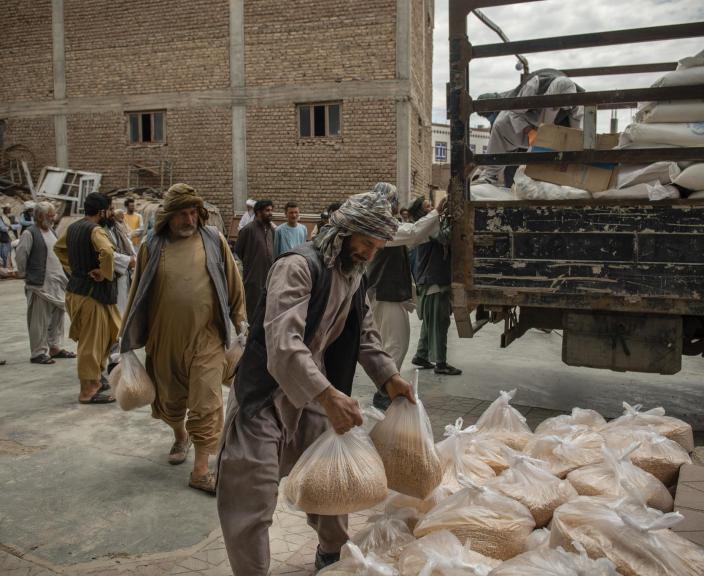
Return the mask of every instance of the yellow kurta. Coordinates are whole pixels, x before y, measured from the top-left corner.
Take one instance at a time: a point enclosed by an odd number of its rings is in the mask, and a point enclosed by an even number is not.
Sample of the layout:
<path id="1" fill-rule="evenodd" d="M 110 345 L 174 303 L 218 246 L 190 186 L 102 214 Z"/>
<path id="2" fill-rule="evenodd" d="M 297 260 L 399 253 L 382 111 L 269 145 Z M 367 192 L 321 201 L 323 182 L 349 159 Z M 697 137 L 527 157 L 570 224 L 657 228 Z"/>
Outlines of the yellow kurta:
<path id="1" fill-rule="evenodd" d="M 79 380 L 99 380 L 104 369 L 111 347 L 116 343 L 121 323 L 120 315 L 116 305 L 105 305 L 98 302 L 91 297 L 76 294 L 66 291 L 66 307 L 71 323 L 68 336 L 78 343 L 77 350 L 77 363 Z M 92 232 L 91 239 L 94 248 L 98 254 L 100 270 L 105 277 L 111 281 L 114 277 L 114 248 L 105 230 L 100 227 L 95 227 Z M 65 233 L 56 243 L 54 250 L 66 272 L 71 274 Z"/>
<path id="2" fill-rule="evenodd" d="M 185 417 L 187 430 L 197 448 L 212 454 L 216 452 L 223 423 L 222 383 L 232 374 L 227 364 L 219 327 L 220 317 L 218 300 L 206 266 L 206 256 L 200 233 L 188 238 L 165 242 L 158 269 L 148 295 L 148 337 L 146 345 L 147 360 L 146 367 L 156 385 L 157 395 L 152 407 L 153 416 L 162 420 L 174 428 L 182 427 Z M 231 317 L 236 327 L 245 318 L 242 282 L 229 249 L 222 238 Z M 133 283 L 133 293 L 138 284 L 147 258 L 146 244 L 140 250 L 138 265 Z"/>

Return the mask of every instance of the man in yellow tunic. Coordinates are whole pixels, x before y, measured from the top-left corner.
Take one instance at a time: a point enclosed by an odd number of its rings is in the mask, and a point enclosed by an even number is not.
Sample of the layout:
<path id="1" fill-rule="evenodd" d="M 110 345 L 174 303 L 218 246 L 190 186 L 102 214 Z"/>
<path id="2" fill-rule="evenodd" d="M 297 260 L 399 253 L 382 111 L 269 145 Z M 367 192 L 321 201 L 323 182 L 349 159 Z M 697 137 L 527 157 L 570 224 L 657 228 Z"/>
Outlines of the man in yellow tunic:
<path id="1" fill-rule="evenodd" d="M 69 280 L 66 290 L 66 308 L 71 321 L 69 337 L 78 343 L 77 350 L 78 355 L 77 366 L 81 389 L 78 401 L 84 404 L 100 404 L 114 402 L 115 398 L 107 393 L 107 386 L 101 386 L 101 375 L 105 367 L 110 349 L 117 340 L 120 324 L 120 315 L 116 305 L 117 299 L 117 284 L 114 277 L 114 248 L 103 226 L 111 214 L 111 199 L 102 194 L 92 193 L 87 196 L 84 203 L 85 218 L 71 224 L 64 235 L 55 243 L 54 251 L 69 276 Z"/>
<path id="2" fill-rule="evenodd" d="M 121 343 L 121 352 L 144 347 L 147 355 L 146 368 L 156 386 L 156 398 L 152 406 L 152 416 L 161 419 L 173 429 L 175 440 L 169 455 L 169 464 L 180 464 L 185 461 L 191 442 L 195 447 L 195 461 L 188 486 L 215 494 L 215 477 L 208 467 L 209 456 L 216 453 L 223 424 L 222 384 L 234 378 L 234 366 L 227 366 L 226 347 L 230 344 L 232 323 L 241 334 L 246 328 L 244 290 L 234 259 L 225 239 L 215 228 L 205 225 L 208 214 L 195 190 L 186 184 L 175 184 L 165 195 L 163 206 L 157 214 L 154 230 L 141 245 L 125 317 Z"/>

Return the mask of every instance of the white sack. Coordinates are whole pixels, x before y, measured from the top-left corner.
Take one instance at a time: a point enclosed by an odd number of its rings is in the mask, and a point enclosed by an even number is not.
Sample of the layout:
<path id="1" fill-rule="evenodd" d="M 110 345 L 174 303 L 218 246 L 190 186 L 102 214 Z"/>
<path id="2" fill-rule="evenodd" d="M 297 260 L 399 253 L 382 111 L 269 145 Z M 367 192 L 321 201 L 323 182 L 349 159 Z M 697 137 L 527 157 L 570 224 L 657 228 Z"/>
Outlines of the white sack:
<path id="1" fill-rule="evenodd" d="M 695 67 L 680 69 L 667 73 L 653 84 L 654 87 L 678 86 L 704 84 L 704 65 Z"/>
<path id="2" fill-rule="evenodd" d="M 588 191 L 570 187 L 535 180 L 525 175 L 525 166 L 520 166 L 516 172 L 514 179 L 513 191 L 517 199 L 536 200 L 569 200 L 588 199 L 592 197 Z"/>
<path id="3" fill-rule="evenodd" d="M 656 181 L 648 183 L 643 183 L 619 189 L 610 189 L 605 191 L 593 193 L 593 197 L 597 199 L 621 199 L 619 200 L 631 199 L 653 201 L 657 201 L 669 199 L 676 199 L 680 198 L 680 192 L 676 187 L 669 185 L 663 185 Z"/>
<path id="4" fill-rule="evenodd" d="M 680 101 L 669 101 L 649 102 L 641 104 L 638 111 L 635 116 L 636 122 L 651 123 L 671 123 L 700 122 L 704 121 L 704 100 L 684 100 Z"/>
<path id="5" fill-rule="evenodd" d="M 511 201 L 516 199 L 513 189 L 501 187 L 488 183 L 480 183 L 478 184 L 470 184 L 470 197 L 472 201 Z"/>
<path id="6" fill-rule="evenodd" d="M 629 144 L 656 144 L 686 147 L 694 147 L 704 145 L 704 123 L 654 123 L 650 124 L 640 123 L 633 123 L 626 127 L 619 140 L 619 148 Z"/>
<path id="7" fill-rule="evenodd" d="M 699 164 L 694 164 L 676 173 L 672 172 L 672 182 L 687 189 L 697 191 L 704 190 L 704 163 L 697 163 Z"/>
<path id="8" fill-rule="evenodd" d="M 673 180 L 680 172 L 679 165 L 675 162 L 661 161 L 663 162 L 656 162 L 646 165 L 620 165 L 617 169 L 616 178 L 617 188 L 623 188 L 636 185 L 637 184 L 658 182 L 662 184 L 670 184 Z"/>
<path id="9" fill-rule="evenodd" d="M 700 67 L 704 66 L 704 49 L 694 56 L 681 59 L 678 63 L 677 70 L 681 70 L 696 67 Z"/>

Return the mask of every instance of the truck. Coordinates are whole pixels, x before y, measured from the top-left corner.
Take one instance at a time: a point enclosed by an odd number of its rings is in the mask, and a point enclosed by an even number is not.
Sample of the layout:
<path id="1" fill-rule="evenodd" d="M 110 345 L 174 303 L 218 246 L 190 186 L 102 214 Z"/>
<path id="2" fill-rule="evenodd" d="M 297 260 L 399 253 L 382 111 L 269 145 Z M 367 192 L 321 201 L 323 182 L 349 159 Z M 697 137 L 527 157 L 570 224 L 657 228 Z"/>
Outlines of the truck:
<path id="1" fill-rule="evenodd" d="M 447 86 L 447 108 L 451 129 L 451 179 L 448 192 L 452 231 L 452 280 L 453 308 L 459 337 L 471 338 L 487 323 L 504 323 L 500 346 L 505 347 L 532 328 L 562 331 L 562 361 L 568 365 L 673 375 L 682 369 L 682 355 L 704 354 L 704 200 L 687 198 L 658 201 L 593 199 L 563 200 L 472 201 L 470 176 L 477 166 L 487 165 L 644 164 L 660 161 L 704 161 L 704 129 L 701 146 L 596 150 L 596 110 L 624 107 L 645 101 L 704 99 L 702 85 L 620 89 L 525 97 L 471 99 L 470 61 L 483 58 L 704 36 L 704 21 L 517 41 L 504 41 L 496 44 L 472 45 L 467 34 L 467 16 L 473 11 L 485 20 L 479 9 L 541 0 L 449 0 L 450 81 Z M 474 154 L 469 146 L 470 114 L 562 106 L 584 106 L 583 150 Z M 676 62 L 648 64 L 620 63 L 609 66 L 562 70 L 569 77 L 674 71 Z"/>

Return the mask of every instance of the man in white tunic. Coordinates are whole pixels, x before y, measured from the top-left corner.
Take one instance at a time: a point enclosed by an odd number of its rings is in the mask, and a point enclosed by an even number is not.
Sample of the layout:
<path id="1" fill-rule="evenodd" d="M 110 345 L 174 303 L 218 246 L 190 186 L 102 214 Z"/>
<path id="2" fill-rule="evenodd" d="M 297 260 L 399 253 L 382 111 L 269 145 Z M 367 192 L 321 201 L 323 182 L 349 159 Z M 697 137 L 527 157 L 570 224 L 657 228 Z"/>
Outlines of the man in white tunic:
<path id="1" fill-rule="evenodd" d="M 53 249 L 57 239 L 53 229 L 55 210 L 50 202 L 39 202 L 34 209 L 34 223 L 22 233 L 16 251 L 18 271 L 25 279 L 25 291 L 27 299 L 27 318 L 31 350 L 30 362 L 41 364 L 54 364 L 54 358 L 75 358 L 75 354 L 62 348 L 64 333 L 65 299 L 65 290 L 68 280 L 62 266 Z"/>

